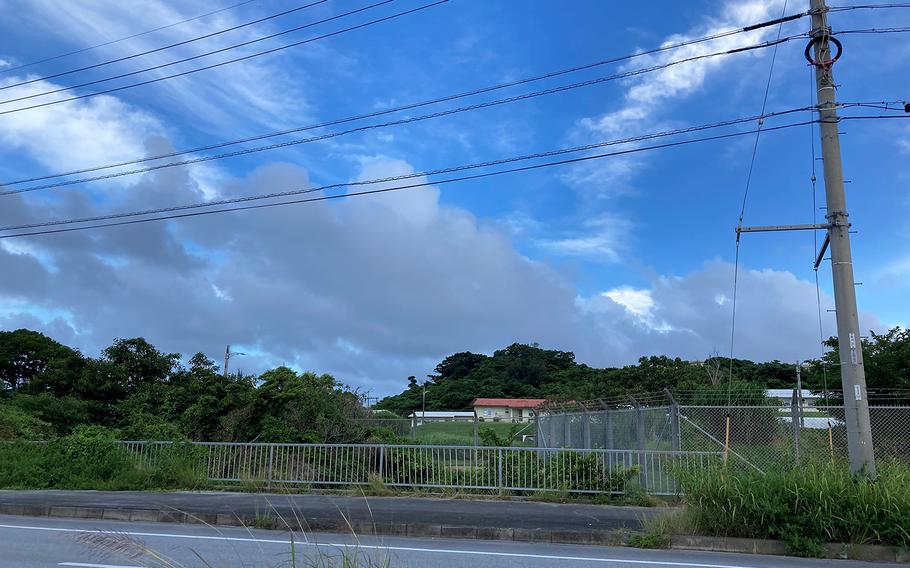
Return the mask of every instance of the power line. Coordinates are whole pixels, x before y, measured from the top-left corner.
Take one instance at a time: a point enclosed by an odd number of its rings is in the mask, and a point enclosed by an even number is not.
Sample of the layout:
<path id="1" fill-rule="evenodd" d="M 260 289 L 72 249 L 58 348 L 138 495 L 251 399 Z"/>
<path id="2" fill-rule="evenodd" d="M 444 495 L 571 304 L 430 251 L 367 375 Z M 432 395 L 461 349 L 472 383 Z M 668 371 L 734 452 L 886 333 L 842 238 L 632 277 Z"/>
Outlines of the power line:
<path id="1" fill-rule="evenodd" d="M 364 23 L 278 47 L 202 67 L 131 84 L 53 101 L 18 108 L 0 112 L 1 115 L 54 105 L 124 90 L 195 73 L 254 58 L 352 31 L 415 13 L 447 2 L 450 0 L 437 0 L 437 1 L 381 18 L 375 19 Z M 384 0 L 377 3 L 322 20 L 313 24 L 322 23 L 376 7 L 395 0 Z M 178 62 L 158 66 L 106 79 L 105 80 L 123 77 L 173 64 Z M 70 89 L 75 87 L 69 87 L 43 93 L 48 94 Z M 22 99 L 11 99 L 6 101 L 0 101 L 0 105 L 11 102 Z M 194 58 L 188 58 L 180 61 L 186 61 Z"/>
<path id="2" fill-rule="evenodd" d="M 750 130 L 706 137 L 691 139 L 560 160 L 464 176 L 377 189 L 277 202 L 172 214 L 163 216 L 65 228 L 51 229 L 5 235 L 0 235 L 0 239 L 27 236 L 61 233 L 174 219 L 246 210 L 339 199 L 356 196 L 367 195 L 466 181 L 587 161 L 702 142 L 726 139 L 752 134 L 756 130 Z M 333 188 L 367 185 L 452 172 L 461 171 L 547 155 L 556 155 L 581 150 L 569 149 L 484 163 L 380 179 L 349 182 L 272 194 L 268 196 L 300 195 Z M 152 211 L 172 211 L 210 206 L 214 203 L 201 203 L 137 212 L 129 212 L 76 220 L 71 219 L 47 222 L 40 225 L 45 227 L 87 222 L 96 220 L 125 218 L 153 214 Z M 810 123 L 806 121 L 763 129 L 767 132 L 803 126 Z M 266 198 L 267 196 L 252 196 L 217 202 L 218 205 L 228 202 L 234 203 Z M 1 230 L 15 230 L 11 228 Z"/>
<path id="3" fill-rule="evenodd" d="M 0 196 L 34 191 L 42 189 L 53 188 L 149 172 L 165 168 L 192 164 L 238 156 L 333 138 L 353 133 L 393 126 L 408 124 L 469 111 L 481 109 L 563 92 L 619 79 L 627 78 L 664 69 L 676 65 L 728 54 L 732 51 L 740 52 L 746 50 L 757 49 L 771 44 L 766 43 L 743 48 L 694 56 L 653 66 L 519 95 L 392 121 L 362 126 L 345 130 L 326 133 L 312 137 L 287 141 L 208 156 L 203 156 L 130 170 L 111 173 L 98 176 L 74 179 L 22 188 L 0 191 Z M 109 169 L 132 163 L 149 161 L 156 158 L 147 159 L 89 168 L 72 172 L 50 175 L 10 182 L 5 185 L 14 185 L 34 181 Z"/>
<path id="4" fill-rule="evenodd" d="M 0 70 L 0 74 L 56 60 L 110 45 L 149 34 L 200 19 L 249 4 L 258 0 L 247 0 L 219 9 L 155 28 L 98 44 L 72 51 L 10 67 Z"/>
<path id="5" fill-rule="evenodd" d="M 805 107 L 772 113 L 764 116 L 753 116 L 671 130 L 625 138 L 604 141 L 586 145 L 483 162 L 435 170 L 359 182 L 336 184 L 303 190 L 298 190 L 214 201 L 210 201 L 194 204 L 147 210 L 133 214 L 140 215 L 165 212 L 187 208 L 205 207 L 254 200 L 295 195 L 299 193 L 344 187 L 351 185 L 394 182 L 417 177 L 436 175 L 540 158 L 595 149 L 615 145 L 626 144 L 685 134 L 755 121 L 764 118 L 768 118 L 806 111 L 811 107 Z M 50 222 L 4 227 L 0 228 L 0 232 L 60 224 L 59 220 Z M 66 221 L 66 223 L 73 223 L 116 218 L 108 215 Z"/>
<path id="6" fill-rule="evenodd" d="M 454 100 L 519 85 L 542 80 L 657 53 L 716 39 L 770 25 L 765 22 L 704 37 L 666 45 L 651 49 L 582 65 L 554 71 L 543 74 L 429 100 L 399 106 L 345 118 L 332 120 L 320 123 L 223 142 L 142 158 L 67 172 L 47 175 L 6 182 L 5 185 L 13 185 L 90 172 L 130 165 L 209 150 L 254 141 L 335 125 Z M 791 15 L 793 19 L 803 14 Z M 790 38 L 802 37 L 804 33 Z"/>
<path id="7" fill-rule="evenodd" d="M 40 107 L 103 94 L 147 84 L 180 76 L 215 67 L 284 49 L 340 33 L 382 21 L 380 20 L 322 36 L 301 42 L 299 42 L 263 52 L 213 65 L 182 73 L 163 77 L 152 80 L 124 86 L 119 88 L 106 90 L 77 97 L 74 97 L 13 110 L 0 112 L 0 115 Z M 614 59 L 614 61 L 621 61 L 665 51 L 685 46 L 692 45 L 737 34 L 755 30 L 778 23 L 780 21 L 790 21 L 806 16 L 806 11 L 788 16 L 784 18 L 772 20 L 722 32 L 699 38 L 662 46 L 654 49 L 639 52 Z M 418 10 L 435 5 L 431 4 L 417 9 Z M 75 87 L 68 87 L 65 89 L 59 89 L 53 92 L 69 89 Z M 151 68 L 136 72 L 136 73 L 151 70 Z M 13 100 L 0 102 L 0 104 L 7 102 L 13 102 Z M 126 75 L 109 78 L 110 79 L 122 77 Z M 372 5 L 361 9 L 369 9 Z M 335 17 L 340 17 L 347 14 L 343 14 Z M 405 14 L 399 14 L 394 17 Z M 42 94 L 51 94 L 49 92 Z"/>
<path id="8" fill-rule="evenodd" d="M 733 375 L 733 364 L 735 333 L 736 311 L 741 234 L 737 229 L 736 236 L 734 272 L 731 325 L 730 354 L 730 363 L 728 385 L 728 391 L 732 387 Z M 742 227 L 743 220 L 755 164 L 758 146 L 764 121 L 760 121 L 757 128 L 750 161 L 737 228 L 738 229 Z M 777 53 L 777 44 L 775 44 L 772 53 L 767 82 L 764 92 L 760 114 L 764 115 L 766 109 Z M 782 36 L 783 21 L 778 25 L 777 38 L 778 42 Z M 781 17 L 786 13 L 788 0 L 785 0 L 782 9 Z"/>
<path id="9" fill-rule="evenodd" d="M 910 26 L 905 27 L 877 28 L 856 29 L 833 32 L 831 35 L 860 34 L 879 34 L 902 33 L 910 32 Z"/>
<path id="10" fill-rule="evenodd" d="M 828 12 L 836 12 L 863 9 L 883 9 L 906 8 L 910 8 L 910 3 L 890 3 L 886 4 L 869 4 L 845 6 L 829 6 L 827 9 Z"/>
<path id="11" fill-rule="evenodd" d="M 69 75 L 75 73 L 94 69 L 177 47 L 185 45 L 257 24 L 293 13 L 327 2 L 329 0 L 317 0 L 313 2 L 238 25 L 160 47 L 102 62 L 15 83 L 0 86 L 0 90 L 4 90 Z M 282 32 L 254 40 L 240 45 L 245 45 L 301 29 L 300 27 L 293 30 Z M 50 94 L 60 90 L 47 92 L 42 94 Z M 105 79 L 97 82 L 107 81 L 112 79 Z M 69 88 L 75 88 L 83 85 L 77 85 Z M 209 54 L 204 54 L 196 57 L 201 57 Z M 31 96 L 43 96 L 41 94 Z M 5 102 L 11 102 L 22 98 Z M 179 62 L 166 64 L 171 65 Z M 236 46 L 224 49 L 231 49 Z"/>
<path id="12" fill-rule="evenodd" d="M 336 125 L 454 100 L 519 85 L 538 81 L 637 58 L 680 48 L 758 29 L 778 23 L 776 19 L 689 40 L 662 45 L 658 47 L 577 66 L 562 69 L 538 75 L 424 101 L 404 105 L 330 121 L 218 143 L 142 158 L 67 172 L 6 182 L 7 186 L 96 171 L 111 168 L 125 166 L 198 152 L 310 130 L 323 127 Z M 789 15 L 786 20 L 802 18 L 805 13 Z"/>

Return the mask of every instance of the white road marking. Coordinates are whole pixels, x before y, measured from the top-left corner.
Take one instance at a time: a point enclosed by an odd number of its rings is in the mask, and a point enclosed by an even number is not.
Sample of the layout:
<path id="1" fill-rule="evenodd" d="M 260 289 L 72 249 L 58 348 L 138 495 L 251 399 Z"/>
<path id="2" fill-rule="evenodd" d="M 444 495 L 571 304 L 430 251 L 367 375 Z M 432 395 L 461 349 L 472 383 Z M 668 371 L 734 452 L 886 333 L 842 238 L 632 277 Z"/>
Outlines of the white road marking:
<path id="1" fill-rule="evenodd" d="M 593 562 L 612 564 L 626 564 L 660 566 L 671 566 L 687 568 L 752 568 L 746 565 L 733 565 L 670 561 L 568 556 L 462 550 L 442 549 L 337 543 L 318 543 L 293 541 L 294 545 L 301 546 L 343 548 L 352 548 L 368 550 L 414 552 L 501 557 L 522 558 L 550 560 Z M 122 535 L 141 537 L 187 539 L 291 545 L 291 541 L 284 539 L 263 539 L 244 537 L 234 537 L 207 535 L 187 535 L 163 533 L 94 530 L 0 524 L 0 528 L 54 532 L 77 533 L 97 533 L 106 534 L 112 532 Z"/>
<path id="2" fill-rule="evenodd" d="M 111 565 L 103 564 L 81 563 L 77 562 L 62 562 L 57 564 L 60 566 L 82 567 L 87 568 L 141 568 L 143 567 L 133 566 Z"/>

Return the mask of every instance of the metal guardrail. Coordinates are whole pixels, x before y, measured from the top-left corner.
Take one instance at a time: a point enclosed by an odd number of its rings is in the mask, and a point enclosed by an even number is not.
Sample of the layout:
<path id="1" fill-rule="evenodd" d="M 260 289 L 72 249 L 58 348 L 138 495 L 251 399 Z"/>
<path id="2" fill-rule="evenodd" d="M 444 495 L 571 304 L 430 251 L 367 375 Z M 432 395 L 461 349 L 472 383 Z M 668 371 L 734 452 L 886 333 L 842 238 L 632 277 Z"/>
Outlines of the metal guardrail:
<path id="1" fill-rule="evenodd" d="M 295 484 L 322 487 L 366 485 L 375 482 L 394 487 L 534 492 L 551 491 L 597 494 L 622 494 L 635 484 L 654 495 L 676 495 L 678 490 L 673 474 L 675 467 L 707 471 L 720 463 L 723 453 L 710 451 L 590 450 L 454 446 L 291 444 L 194 442 L 200 454 L 194 458 L 208 480 L 223 482 L 257 482 L 267 484 Z M 140 466 L 153 466 L 171 442 L 123 441 L 124 445 Z"/>

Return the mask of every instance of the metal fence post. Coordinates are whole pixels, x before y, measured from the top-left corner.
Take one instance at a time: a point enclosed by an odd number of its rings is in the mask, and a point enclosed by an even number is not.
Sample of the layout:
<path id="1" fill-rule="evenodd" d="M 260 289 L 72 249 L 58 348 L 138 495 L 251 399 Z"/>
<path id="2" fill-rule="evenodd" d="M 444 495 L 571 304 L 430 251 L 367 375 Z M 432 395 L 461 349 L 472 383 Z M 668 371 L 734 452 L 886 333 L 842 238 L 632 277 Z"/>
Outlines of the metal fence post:
<path id="1" fill-rule="evenodd" d="M 379 462 L 379 475 L 380 479 L 384 484 L 385 480 L 385 447 L 380 445 Z"/>
<path id="2" fill-rule="evenodd" d="M 583 447 L 586 449 L 592 449 L 591 430 L 591 424 L 590 417 L 586 409 L 583 414 Z"/>
<path id="3" fill-rule="evenodd" d="M 503 488 L 503 463 L 502 448 L 500 447 L 497 452 L 497 485 L 499 488 Z"/>
<path id="4" fill-rule="evenodd" d="M 274 447 L 275 448 L 274 444 L 269 445 L 269 458 L 267 474 L 267 488 L 270 492 L 272 486 L 273 474 Z"/>
<path id="5" fill-rule="evenodd" d="M 799 403 L 799 395 L 796 389 L 794 389 L 791 399 L 791 419 L 794 454 L 795 460 L 798 465 L 800 462 L 800 433 L 801 411 Z"/>
<path id="6" fill-rule="evenodd" d="M 644 411 L 642 407 L 634 397 L 628 396 L 636 410 L 636 428 L 637 448 L 638 452 L 637 456 L 640 467 L 639 480 L 642 488 L 647 488 L 648 466 L 644 453 L 646 442 Z"/>
<path id="7" fill-rule="evenodd" d="M 549 437 L 547 447 L 558 447 L 556 431 L 557 431 L 557 415 L 551 413 L 549 416 L 548 421 Z"/>
<path id="8" fill-rule="evenodd" d="M 680 409 L 678 404 L 668 389 L 663 389 L 670 402 L 668 409 L 670 419 L 671 439 L 671 450 L 675 451 L 679 451 L 681 446 L 680 441 L 680 421 L 679 417 Z"/>
<path id="9" fill-rule="evenodd" d="M 614 432 L 614 423 L 613 412 L 609 409 L 605 411 L 606 418 L 605 431 L 605 438 L 606 436 L 605 445 L 605 449 L 615 449 Z"/>

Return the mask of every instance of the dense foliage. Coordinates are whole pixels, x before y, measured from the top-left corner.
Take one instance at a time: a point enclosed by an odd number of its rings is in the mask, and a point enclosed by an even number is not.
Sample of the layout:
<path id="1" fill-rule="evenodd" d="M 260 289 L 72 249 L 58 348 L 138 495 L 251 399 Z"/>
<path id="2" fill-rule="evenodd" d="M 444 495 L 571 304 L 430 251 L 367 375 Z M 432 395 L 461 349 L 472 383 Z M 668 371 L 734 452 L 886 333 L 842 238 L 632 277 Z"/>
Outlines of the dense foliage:
<path id="1" fill-rule="evenodd" d="M 25 329 L 0 333 L 0 380 L 5 388 L 0 393 L 0 439 L 47 439 L 68 434 L 81 425 L 93 425 L 116 429 L 120 437 L 128 439 L 175 439 L 280 442 L 356 442 L 371 434 L 357 419 L 367 416 L 358 395 L 329 375 L 301 374 L 282 366 L 255 377 L 221 374 L 213 362 L 200 353 L 193 356 L 184 367 L 178 353 L 163 353 L 142 338 L 118 339 L 97 358 L 90 358 L 39 333 Z"/>
<path id="2" fill-rule="evenodd" d="M 11 442 L 0 444 L 0 487 L 19 489 L 88 489 L 111 490 L 144 489 L 197 489 L 208 483 L 201 467 L 202 449 L 187 443 L 178 443 L 162 448 L 153 464 L 144 464 L 130 455 L 128 450 L 117 442 L 113 431 L 99 426 L 84 426 L 79 426 L 70 434 L 44 444 L 25 442 Z"/>
<path id="3" fill-rule="evenodd" d="M 184 363 L 180 354 L 161 352 L 143 338 L 118 339 L 97 358 L 89 357 L 38 332 L 22 329 L 0 333 L 0 439 L 47 439 L 68 434 L 79 425 L 97 425 L 117 429 L 123 438 L 296 442 L 347 442 L 395 438 L 392 432 L 366 426 L 368 413 L 357 394 L 333 377 L 279 367 L 256 377 L 236 374 L 225 377 L 212 361 L 199 352 Z M 558 400 L 585 400 L 659 391 L 689 392 L 695 401 L 702 392 L 708 405 L 732 378 L 740 394 L 753 391 L 760 397 L 763 388 L 793 388 L 794 364 L 775 361 L 763 363 L 712 356 L 696 363 L 663 356 L 642 357 L 636 365 L 600 369 L 577 363 L 572 352 L 544 349 L 534 345 L 514 344 L 489 355 L 461 352 L 445 357 L 424 382 L 409 376 L 406 390 L 381 401 L 377 407 L 403 417 L 422 407 L 425 388 L 427 410 L 468 410 L 474 397 L 528 397 Z M 868 388 L 906 389 L 910 394 L 910 331 L 896 328 L 884 334 L 871 334 L 864 344 Z M 808 389 L 837 388 L 840 383 L 836 352 L 830 352 L 803 371 L 803 382 Z M 836 350 L 835 338 L 827 344 Z"/>
<path id="4" fill-rule="evenodd" d="M 456 353 L 445 358 L 423 383 L 413 376 L 408 378 L 408 387 L 401 393 L 382 400 L 378 406 L 403 416 L 420 409 L 426 387 L 426 410 L 468 410 L 474 397 L 518 397 L 575 400 L 607 399 L 618 395 L 652 392 L 668 389 L 672 391 L 707 392 L 724 390 L 731 378 L 730 358 L 715 356 L 696 362 L 662 356 L 641 357 L 636 365 L 601 369 L 577 363 L 573 353 L 539 348 L 535 345 L 514 344 L 489 356 L 467 352 Z M 910 396 L 910 331 L 896 328 L 883 335 L 872 333 L 863 341 L 867 384 L 870 389 L 906 389 Z M 795 384 L 795 363 L 775 361 L 759 363 L 735 358 L 732 363 L 732 379 L 742 392 L 742 385 L 753 385 L 759 388 L 793 388 Z M 812 361 L 803 372 L 803 387 L 815 390 L 840 389 L 840 380 L 836 339 L 832 338 L 826 345 L 831 349 L 823 359 Z"/>

